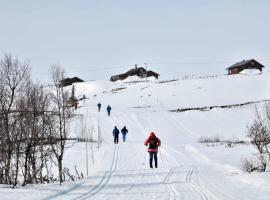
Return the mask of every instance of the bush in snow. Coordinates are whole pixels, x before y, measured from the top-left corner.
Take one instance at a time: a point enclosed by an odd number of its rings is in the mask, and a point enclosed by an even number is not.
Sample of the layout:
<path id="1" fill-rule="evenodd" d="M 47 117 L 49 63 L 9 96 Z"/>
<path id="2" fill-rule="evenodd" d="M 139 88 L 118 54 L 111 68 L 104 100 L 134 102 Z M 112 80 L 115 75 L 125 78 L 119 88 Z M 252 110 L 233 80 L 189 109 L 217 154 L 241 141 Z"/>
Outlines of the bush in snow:
<path id="1" fill-rule="evenodd" d="M 213 137 L 209 137 L 205 136 L 200 137 L 198 141 L 200 142 L 198 143 L 217 143 L 221 141 L 220 137 L 217 135 Z"/>
<path id="2" fill-rule="evenodd" d="M 258 166 L 257 162 L 253 160 L 247 159 L 243 159 L 241 163 L 241 169 L 246 172 L 250 173 L 256 171 L 261 171 L 264 169 L 260 166 Z"/>
<path id="3" fill-rule="evenodd" d="M 221 136 L 217 135 L 212 137 L 203 136 L 199 138 L 198 142 L 201 143 L 207 143 L 205 144 L 214 143 L 220 143 L 221 145 L 226 144 L 227 147 L 233 147 L 233 145 L 238 144 L 246 144 L 246 142 L 238 139 L 234 137 L 235 138 L 229 139 L 224 139 L 219 137 Z"/>

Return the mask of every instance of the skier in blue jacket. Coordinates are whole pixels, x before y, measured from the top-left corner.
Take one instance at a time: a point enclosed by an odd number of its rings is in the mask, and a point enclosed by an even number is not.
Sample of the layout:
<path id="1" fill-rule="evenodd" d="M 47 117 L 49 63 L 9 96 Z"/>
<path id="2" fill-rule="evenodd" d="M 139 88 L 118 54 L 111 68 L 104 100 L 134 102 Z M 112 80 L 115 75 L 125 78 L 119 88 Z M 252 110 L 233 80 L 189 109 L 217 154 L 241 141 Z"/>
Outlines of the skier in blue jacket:
<path id="1" fill-rule="evenodd" d="M 119 131 L 117 127 L 118 126 L 115 126 L 112 133 L 113 133 L 114 139 L 114 143 L 117 144 L 118 144 L 119 138 Z"/>
<path id="2" fill-rule="evenodd" d="M 109 117 L 110 116 L 111 108 L 109 104 L 107 107 L 107 111 Z"/>
<path id="3" fill-rule="evenodd" d="M 126 135 L 128 132 L 128 128 L 127 130 L 125 125 L 121 130 L 121 131 L 123 138 L 123 142 L 127 141 L 126 140 Z"/>
<path id="4" fill-rule="evenodd" d="M 98 108 L 98 112 L 100 112 L 101 107 L 101 103 L 100 102 L 97 104 Z"/>

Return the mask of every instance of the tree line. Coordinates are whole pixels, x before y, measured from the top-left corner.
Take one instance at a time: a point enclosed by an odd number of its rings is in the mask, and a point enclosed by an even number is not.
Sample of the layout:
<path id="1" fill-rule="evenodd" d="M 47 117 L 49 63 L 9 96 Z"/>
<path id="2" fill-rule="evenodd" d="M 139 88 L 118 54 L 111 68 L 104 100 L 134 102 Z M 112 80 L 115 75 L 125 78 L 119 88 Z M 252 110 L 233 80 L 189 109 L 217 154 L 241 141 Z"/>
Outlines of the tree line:
<path id="1" fill-rule="evenodd" d="M 42 84 L 33 82 L 31 78 L 31 70 L 29 61 L 21 61 L 17 58 L 6 54 L 0 59 L 0 184 L 7 184 L 15 186 L 19 184 L 22 185 L 48 182 L 57 180 L 61 184 L 64 179 L 63 159 L 67 140 L 69 135 L 69 125 L 73 116 L 72 112 L 73 110 L 68 104 L 70 97 L 70 92 L 60 85 L 65 76 L 64 70 L 59 66 L 52 66 L 50 72 L 52 82 L 52 86 L 45 88 Z M 56 166 L 58 170 L 58 176 L 55 178 L 51 171 Z"/>

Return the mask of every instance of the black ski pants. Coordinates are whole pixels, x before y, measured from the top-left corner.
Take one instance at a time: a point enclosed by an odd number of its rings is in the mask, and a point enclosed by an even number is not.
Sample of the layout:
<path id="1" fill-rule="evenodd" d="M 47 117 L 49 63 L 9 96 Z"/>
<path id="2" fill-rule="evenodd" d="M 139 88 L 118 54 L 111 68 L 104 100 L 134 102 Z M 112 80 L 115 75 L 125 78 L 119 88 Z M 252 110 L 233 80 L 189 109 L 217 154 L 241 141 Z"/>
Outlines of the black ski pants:
<path id="1" fill-rule="evenodd" d="M 158 166 L 157 157 L 157 152 L 149 152 L 150 159 L 149 160 L 150 168 L 153 168 L 153 159 L 154 157 L 155 164 L 155 168 L 159 167 Z"/>
<path id="2" fill-rule="evenodd" d="M 119 134 L 115 134 L 114 137 L 114 143 L 117 144 L 118 144 L 119 138 Z"/>

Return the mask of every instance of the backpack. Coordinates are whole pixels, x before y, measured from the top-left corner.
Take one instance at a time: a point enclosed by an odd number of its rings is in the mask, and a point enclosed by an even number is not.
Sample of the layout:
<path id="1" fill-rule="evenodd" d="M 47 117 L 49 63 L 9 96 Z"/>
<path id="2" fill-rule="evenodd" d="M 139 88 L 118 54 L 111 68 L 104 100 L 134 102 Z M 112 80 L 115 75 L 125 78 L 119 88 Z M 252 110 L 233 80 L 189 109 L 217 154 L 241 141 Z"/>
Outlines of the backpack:
<path id="1" fill-rule="evenodd" d="M 150 139 L 149 137 L 149 149 L 156 149 L 158 145 L 157 142 L 157 141 L 155 137 L 151 137 Z"/>

